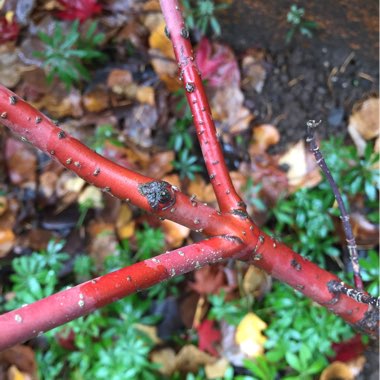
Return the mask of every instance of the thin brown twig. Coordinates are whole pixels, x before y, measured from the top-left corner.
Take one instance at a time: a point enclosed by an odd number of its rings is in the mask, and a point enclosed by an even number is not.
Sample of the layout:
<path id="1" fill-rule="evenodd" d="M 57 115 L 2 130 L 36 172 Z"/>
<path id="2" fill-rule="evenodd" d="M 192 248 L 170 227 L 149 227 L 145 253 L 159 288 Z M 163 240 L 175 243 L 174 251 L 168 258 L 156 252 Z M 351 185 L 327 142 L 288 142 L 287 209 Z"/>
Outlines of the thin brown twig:
<path id="1" fill-rule="evenodd" d="M 309 120 L 307 123 L 307 134 L 306 141 L 310 144 L 310 149 L 314 155 L 317 163 L 325 175 L 332 189 L 340 211 L 343 228 L 345 235 L 350 258 L 353 269 L 355 286 L 359 291 L 363 291 L 363 282 L 360 273 L 360 268 L 358 260 L 357 246 L 350 222 L 350 218 L 344 205 L 342 197 L 337 185 L 334 180 L 316 141 L 315 136 L 315 130 L 322 121 L 317 122 L 314 120 Z"/>

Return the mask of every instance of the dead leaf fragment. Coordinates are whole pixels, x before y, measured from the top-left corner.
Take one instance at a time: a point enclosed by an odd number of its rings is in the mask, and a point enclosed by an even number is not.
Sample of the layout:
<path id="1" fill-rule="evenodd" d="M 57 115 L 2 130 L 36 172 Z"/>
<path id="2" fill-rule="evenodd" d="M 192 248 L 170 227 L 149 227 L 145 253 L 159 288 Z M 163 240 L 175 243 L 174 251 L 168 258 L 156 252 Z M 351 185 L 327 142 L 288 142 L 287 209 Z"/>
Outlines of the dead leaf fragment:
<path id="1" fill-rule="evenodd" d="M 254 127 L 252 135 L 253 139 L 249 149 L 250 156 L 261 153 L 265 152 L 270 146 L 277 144 L 280 140 L 280 135 L 278 130 L 275 126 L 268 124 L 264 124 Z"/>
<path id="2" fill-rule="evenodd" d="M 13 247 L 14 243 L 15 243 L 15 236 L 12 230 L 10 229 L 0 229 L 0 257 L 3 257 L 7 255 Z"/>
<path id="3" fill-rule="evenodd" d="M 205 368 L 205 372 L 207 377 L 207 379 L 214 379 L 223 378 L 226 371 L 229 365 L 228 359 L 222 358 L 211 364 L 206 364 Z"/>
<path id="4" fill-rule="evenodd" d="M 269 291 L 272 283 L 271 276 L 265 272 L 258 268 L 250 264 L 246 273 L 245 273 L 242 286 L 245 294 L 248 295 L 252 295 L 257 298 L 261 297 Z"/>
<path id="5" fill-rule="evenodd" d="M 150 86 L 141 86 L 137 88 L 136 99 L 141 103 L 145 103 L 150 105 L 153 106 L 155 105 L 155 97 L 154 88 Z"/>
<path id="6" fill-rule="evenodd" d="M 161 224 L 165 234 L 165 240 L 169 248 L 177 248 L 183 245 L 183 241 L 188 237 L 190 233 L 190 229 L 177 223 L 173 222 L 169 220 L 164 220 Z"/>
<path id="7" fill-rule="evenodd" d="M 339 361 L 334 361 L 336 362 L 331 363 L 328 367 L 324 369 L 320 377 L 320 380 L 333 380 L 337 379 L 342 380 L 354 380 L 354 376 L 352 372 L 348 366 L 344 363 Z"/>
<path id="8" fill-rule="evenodd" d="M 83 96 L 83 103 L 86 110 L 90 112 L 96 112 L 94 113 L 100 112 L 108 108 L 109 106 L 109 97 L 107 92 L 105 89 L 98 87 L 87 93 Z"/>
<path id="9" fill-rule="evenodd" d="M 279 164 L 284 165 L 288 167 L 287 176 L 290 188 L 290 192 L 293 192 L 302 187 L 312 187 L 317 185 L 322 179 L 318 165 L 316 163 L 312 153 L 306 150 L 305 143 L 302 139 L 297 144 L 293 145 L 285 154 L 280 157 Z"/>
<path id="10" fill-rule="evenodd" d="M 261 332 L 267 327 L 267 324 L 259 318 L 256 314 L 252 313 L 248 313 L 241 321 L 238 326 L 236 332 L 235 337 L 236 341 L 240 346 L 241 351 L 245 353 L 249 357 L 256 357 L 262 355 L 264 352 L 264 344 L 267 339 Z"/>
<path id="11" fill-rule="evenodd" d="M 30 380 L 32 379 L 30 375 L 22 372 L 18 370 L 19 369 L 15 366 L 13 365 L 8 369 L 7 374 L 7 379 L 10 380 Z"/>
<path id="12" fill-rule="evenodd" d="M 7 210 L 8 206 L 8 201 L 6 197 L 4 196 L 0 196 L 0 216 L 4 214 Z"/>
<path id="13" fill-rule="evenodd" d="M 214 363 L 217 359 L 202 351 L 193 345 L 187 345 L 182 347 L 177 356 L 175 361 L 177 370 L 183 372 L 197 372 L 200 367 L 209 364 Z"/>
<path id="14" fill-rule="evenodd" d="M 175 371 L 176 367 L 176 361 L 175 363 L 176 355 L 175 351 L 171 348 L 164 348 L 162 349 L 153 351 L 151 354 L 150 358 L 152 362 L 161 365 L 158 369 L 159 372 L 164 375 L 168 376 L 172 375 Z"/>

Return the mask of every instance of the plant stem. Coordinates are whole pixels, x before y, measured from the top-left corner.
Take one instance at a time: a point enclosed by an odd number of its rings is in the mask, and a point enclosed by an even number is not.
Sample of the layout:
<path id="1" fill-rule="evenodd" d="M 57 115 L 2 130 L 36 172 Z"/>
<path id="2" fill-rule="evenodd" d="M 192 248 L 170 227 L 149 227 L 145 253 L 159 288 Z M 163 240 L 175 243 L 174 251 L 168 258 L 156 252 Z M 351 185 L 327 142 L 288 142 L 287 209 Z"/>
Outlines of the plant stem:
<path id="1" fill-rule="evenodd" d="M 179 2 L 176 0 L 160 0 L 161 7 L 167 26 L 167 30 L 173 45 L 174 51 L 178 64 L 180 72 L 180 79 L 183 83 L 185 89 L 188 102 L 193 116 L 195 127 L 209 177 L 212 184 L 221 212 L 231 212 L 234 210 L 246 211 L 246 206 L 234 188 L 224 159 L 222 150 L 217 137 L 216 130 L 212 117 L 211 110 L 205 92 L 200 73 L 195 61 L 192 47 L 189 38 L 189 32 L 184 22 Z"/>
<path id="2" fill-rule="evenodd" d="M 19 343 L 37 336 L 42 333 L 93 311 L 108 304 L 116 301 L 128 295 L 145 289 L 156 284 L 176 276 L 192 271 L 205 265 L 217 262 L 232 257 L 241 250 L 242 241 L 226 236 L 220 236 L 165 253 L 102 276 L 65 290 L 28 305 L 4 314 L 0 316 L 0 351 Z"/>
<path id="3" fill-rule="evenodd" d="M 315 120 L 309 120 L 307 123 L 307 136 L 306 141 L 310 144 L 310 149 L 314 155 L 316 162 L 322 170 L 326 177 L 332 189 L 340 211 L 343 228 L 345 235 L 350 259 L 353 269 L 355 286 L 359 291 L 363 291 L 363 282 L 360 273 L 360 268 L 358 260 L 357 246 L 350 222 L 350 218 L 345 207 L 341 194 L 334 180 L 316 141 L 315 136 L 315 130 L 320 123 L 315 122 Z"/>

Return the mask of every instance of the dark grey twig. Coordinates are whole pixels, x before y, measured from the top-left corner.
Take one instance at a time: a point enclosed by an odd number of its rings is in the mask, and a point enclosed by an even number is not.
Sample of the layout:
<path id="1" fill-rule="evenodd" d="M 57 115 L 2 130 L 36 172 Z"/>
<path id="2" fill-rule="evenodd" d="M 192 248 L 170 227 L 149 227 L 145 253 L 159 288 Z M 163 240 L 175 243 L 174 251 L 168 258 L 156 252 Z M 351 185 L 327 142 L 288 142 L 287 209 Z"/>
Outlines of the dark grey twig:
<path id="1" fill-rule="evenodd" d="M 329 281 L 327 285 L 330 292 L 336 294 L 340 293 L 344 294 L 358 302 L 372 305 L 376 307 L 380 307 L 380 299 L 375 297 L 373 297 L 368 294 L 358 290 L 346 287 L 344 283 L 343 282 L 335 281 Z"/>
<path id="2" fill-rule="evenodd" d="M 350 258 L 353 269 L 355 286 L 359 291 L 363 291 L 363 282 L 360 273 L 360 268 L 358 260 L 357 247 L 350 222 L 350 218 L 344 205 L 341 194 L 321 153 L 315 139 L 315 130 L 322 121 L 317 122 L 314 120 L 309 120 L 307 123 L 307 134 L 306 141 L 310 144 L 310 149 L 314 155 L 317 163 L 325 175 L 332 189 L 340 211 L 343 228 L 345 235 Z"/>

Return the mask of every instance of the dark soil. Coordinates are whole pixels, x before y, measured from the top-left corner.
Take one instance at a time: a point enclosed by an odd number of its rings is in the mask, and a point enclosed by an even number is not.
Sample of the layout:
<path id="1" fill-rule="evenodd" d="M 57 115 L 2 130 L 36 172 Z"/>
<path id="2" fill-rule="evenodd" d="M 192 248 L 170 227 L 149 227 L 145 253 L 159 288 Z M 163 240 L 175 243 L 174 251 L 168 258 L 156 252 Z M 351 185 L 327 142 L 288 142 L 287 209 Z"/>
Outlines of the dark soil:
<path id="1" fill-rule="evenodd" d="M 323 126 L 320 137 L 326 138 L 331 135 L 345 135 L 349 116 L 355 103 L 378 91 L 379 81 L 378 52 L 378 1 L 330 1 L 326 0 L 310 2 L 278 0 L 254 1 L 240 0 L 234 2 L 225 14 L 221 16 L 222 34 L 221 40 L 233 48 L 240 57 L 249 49 L 263 49 L 267 66 L 267 78 L 261 94 L 252 89 L 245 89 L 246 104 L 256 116 L 254 124 L 273 123 L 278 127 L 282 138 L 275 150 L 283 150 L 290 143 L 295 142 L 304 137 L 306 121 L 310 119 L 323 120 Z M 285 44 L 285 35 L 290 26 L 285 19 L 292 3 L 305 8 L 305 19 L 318 22 L 318 29 L 310 39 L 297 32 L 289 45 Z"/>

